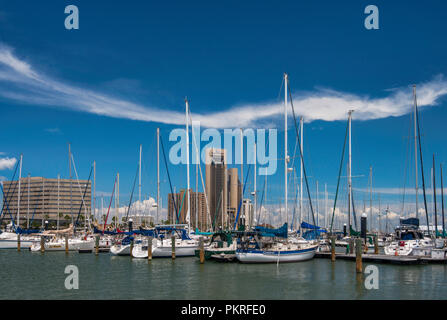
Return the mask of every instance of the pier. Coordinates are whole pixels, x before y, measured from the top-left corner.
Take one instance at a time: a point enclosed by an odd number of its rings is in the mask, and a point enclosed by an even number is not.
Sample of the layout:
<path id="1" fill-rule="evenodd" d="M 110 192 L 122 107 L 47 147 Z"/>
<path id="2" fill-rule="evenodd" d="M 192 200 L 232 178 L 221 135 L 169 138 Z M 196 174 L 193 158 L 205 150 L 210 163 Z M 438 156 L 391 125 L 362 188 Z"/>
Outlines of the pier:
<path id="1" fill-rule="evenodd" d="M 407 265 L 430 264 L 447 264 L 447 258 L 441 259 L 443 258 L 438 259 L 436 258 L 413 256 L 394 256 L 379 254 L 362 254 L 362 261 L 366 262 L 370 262 L 388 264 Z M 356 260 L 356 254 L 347 254 L 335 253 L 336 259 L 340 259 L 354 261 Z M 315 258 L 322 258 L 331 259 L 331 252 L 318 252 L 315 254 Z"/>

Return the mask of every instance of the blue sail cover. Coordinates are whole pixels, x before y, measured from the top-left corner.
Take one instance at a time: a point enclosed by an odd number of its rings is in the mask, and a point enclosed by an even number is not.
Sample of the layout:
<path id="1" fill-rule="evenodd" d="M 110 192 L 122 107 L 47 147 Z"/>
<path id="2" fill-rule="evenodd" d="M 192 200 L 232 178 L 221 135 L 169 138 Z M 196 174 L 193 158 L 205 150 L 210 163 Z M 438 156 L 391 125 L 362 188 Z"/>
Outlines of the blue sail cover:
<path id="1" fill-rule="evenodd" d="M 318 226 L 317 226 L 304 222 L 301 223 L 301 228 L 306 229 L 313 229 L 318 230 L 322 228 Z"/>
<path id="2" fill-rule="evenodd" d="M 267 228 L 261 226 L 257 226 L 255 227 L 255 231 L 260 232 L 262 236 L 267 237 L 276 237 L 287 238 L 288 236 L 288 231 L 287 223 L 283 223 L 285 224 L 281 227 L 277 229 L 273 229 Z"/>
<path id="3" fill-rule="evenodd" d="M 325 233 L 328 231 L 324 230 L 320 229 L 321 230 L 309 230 L 303 233 L 302 237 L 307 240 L 314 240 L 320 237 L 321 235 L 321 233 Z"/>
<path id="4" fill-rule="evenodd" d="M 140 230 L 133 230 L 133 233 L 136 234 L 140 235 L 147 236 L 155 237 L 155 230 L 150 230 L 142 229 Z"/>
<path id="5" fill-rule="evenodd" d="M 135 231 L 129 232 L 122 232 L 110 231 L 106 230 L 102 231 L 98 229 L 94 226 L 94 233 L 100 234 L 113 235 L 132 235 L 136 232 Z"/>
<path id="6" fill-rule="evenodd" d="M 327 231 L 318 226 L 317 226 L 304 222 L 301 223 L 301 228 L 304 229 L 310 229 L 302 234 L 303 238 L 307 240 L 314 240 L 320 237 L 322 233 L 327 233 Z M 296 233 L 300 233 L 299 229 Z"/>
<path id="7" fill-rule="evenodd" d="M 157 235 L 160 231 L 171 232 L 180 232 L 181 238 L 183 240 L 191 240 L 191 239 L 186 232 L 186 230 L 181 228 L 167 227 L 156 227 Z"/>
<path id="8" fill-rule="evenodd" d="M 19 234 L 27 234 L 40 233 L 40 230 L 38 229 L 22 229 L 21 227 L 17 227 L 16 229 L 16 233 Z"/>

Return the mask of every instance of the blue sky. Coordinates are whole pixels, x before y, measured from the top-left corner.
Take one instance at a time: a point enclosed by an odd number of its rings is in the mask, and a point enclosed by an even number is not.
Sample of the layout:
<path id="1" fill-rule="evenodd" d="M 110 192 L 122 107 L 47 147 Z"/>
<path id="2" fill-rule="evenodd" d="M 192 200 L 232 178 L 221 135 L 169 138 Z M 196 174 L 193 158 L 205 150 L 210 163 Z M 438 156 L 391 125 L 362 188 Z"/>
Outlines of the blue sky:
<path id="1" fill-rule="evenodd" d="M 348 109 L 355 108 L 353 127 L 353 175 L 364 175 L 354 180 L 354 188 L 367 189 L 369 165 L 374 167 L 374 188 L 382 191 L 381 202 L 398 206 L 401 196 L 395 189 L 403 187 L 413 83 L 417 84 L 420 97 L 424 161 L 427 176 L 430 172 L 432 153 L 436 154 L 437 166 L 446 159 L 444 121 L 447 117 L 447 70 L 445 33 L 447 29 L 445 18 L 446 4 L 438 1 L 411 2 L 405 1 L 328 1 L 311 2 L 283 1 L 227 1 L 223 3 L 171 1 L 167 3 L 151 1 L 72 1 L 53 1 L 21 3 L 0 0 L 0 36 L 2 60 L 0 67 L 0 158 L 24 156 L 24 174 L 49 177 L 68 176 L 67 142 L 71 142 L 79 177 L 87 178 L 92 160 L 97 161 L 97 190 L 110 194 L 116 171 L 121 173 L 121 204 L 127 203 L 137 165 L 139 144 L 143 144 L 143 194 L 154 196 L 156 189 L 156 164 L 155 133 L 158 126 L 168 147 L 168 133 L 183 122 L 184 96 L 189 98 L 193 118 L 212 127 L 227 128 L 233 126 L 278 128 L 278 154 L 283 151 L 282 94 L 278 96 L 284 72 L 288 72 L 297 112 L 305 117 L 305 159 L 313 193 L 318 179 L 322 190 L 325 182 L 332 194 L 335 189 Z M 64 29 L 64 7 L 69 4 L 77 5 L 80 12 L 80 30 Z M 364 29 L 364 8 L 371 3 L 380 9 L 380 30 Z M 280 162 L 277 175 L 269 179 L 269 200 L 282 198 L 283 167 Z M 185 187 L 186 175 L 182 167 L 169 165 L 176 188 Z M 161 163 L 163 203 L 169 190 L 163 163 Z M 292 118 L 289 120 L 289 149 L 293 150 L 295 143 Z M 407 187 L 414 187 L 414 172 L 407 173 Z M 12 170 L 0 167 L 0 176 L 11 178 Z M 359 191 L 356 196 L 360 203 L 367 195 Z M 410 153 L 408 167 L 413 168 L 413 158 Z M 259 177 L 258 184 L 262 187 L 263 179 Z M 195 183 L 193 170 L 191 184 Z"/>

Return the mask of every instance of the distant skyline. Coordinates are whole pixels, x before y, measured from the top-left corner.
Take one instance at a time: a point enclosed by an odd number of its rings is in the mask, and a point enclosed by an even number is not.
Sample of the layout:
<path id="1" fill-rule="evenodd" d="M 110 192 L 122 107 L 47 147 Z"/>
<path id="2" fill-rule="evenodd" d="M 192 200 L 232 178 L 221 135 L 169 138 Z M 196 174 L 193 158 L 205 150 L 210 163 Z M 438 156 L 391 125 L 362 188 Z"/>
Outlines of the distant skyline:
<path id="1" fill-rule="evenodd" d="M 320 209 L 324 206 L 324 184 L 327 183 L 331 208 L 335 191 L 348 110 L 354 109 L 352 126 L 353 182 L 357 209 L 362 211 L 364 200 L 369 208 L 369 167 L 373 169 L 374 209 L 383 209 L 389 204 L 396 220 L 402 206 L 402 187 L 406 189 L 406 209 L 414 211 L 414 149 L 412 85 L 416 83 L 422 133 L 422 148 L 429 209 L 432 202 L 430 174 L 433 153 L 436 158 L 437 189 L 440 193 L 439 165 L 447 159 L 445 120 L 447 116 L 447 43 L 443 41 L 447 27 L 445 20 L 447 4 L 434 1 L 419 3 L 374 1 L 380 12 L 380 30 L 365 30 L 363 23 L 367 1 L 302 3 L 292 1 L 255 3 L 232 1 L 221 4 L 205 2 L 119 2 L 75 0 L 80 12 L 80 30 L 64 29 L 64 4 L 53 1 L 27 4 L 27 10 L 19 3 L 0 1 L 0 180 L 10 179 L 17 160 L 23 154 L 23 176 L 68 177 L 68 143 L 70 143 L 80 179 L 86 179 L 93 161 L 97 163 L 97 195 L 109 196 L 116 173 L 120 172 L 120 202 L 123 207 L 128 202 L 138 161 L 139 144 L 143 145 L 142 195 L 156 198 L 156 127 L 160 128 L 163 142 L 168 150 L 174 143 L 168 140 L 171 130 L 185 127 L 184 99 L 188 96 L 193 121 L 201 121 L 201 128 L 276 128 L 278 132 L 277 158 L 283 159 L 284 139 L 282 76 L 288 72 L 295 112 L 304 118 L 304 156 L 312 198 L 316 196 L 316 181 L 319 181 Z M 269 209 L 278 211 L 284 200 L 284 161 L 279 160 L 276 174 L 267 180 Z M 186 187 L 185 166 L 169 164 L 170 173 L 177 190 Z M 161 154 L 161 195 L 166 209 L 169 186 Z M 289 110 L 288 150 L 292 157 L 296 141 L 293 119 Z M 289 210 L 292 215 L 295 196 L 292 176 L 289 180 Z M 246 197 L 251 197 L 253 178 L 251 170 Z M 265 177 L 258 176 L 257 187 L 260 196 Z M 191 166 L 191 187 L 195 189 L 195 166 Z M 346 205 L 346 194 L 339 198 L 341 211 Z M 342 178 L 340 192 L 346 192 L 346 178 Z M 419 205 L 423 205 L 421 175 Z M 442 210 L 439 193 L 438 214 Z M 285 219 L 275 216 L 278 224 Z"/>

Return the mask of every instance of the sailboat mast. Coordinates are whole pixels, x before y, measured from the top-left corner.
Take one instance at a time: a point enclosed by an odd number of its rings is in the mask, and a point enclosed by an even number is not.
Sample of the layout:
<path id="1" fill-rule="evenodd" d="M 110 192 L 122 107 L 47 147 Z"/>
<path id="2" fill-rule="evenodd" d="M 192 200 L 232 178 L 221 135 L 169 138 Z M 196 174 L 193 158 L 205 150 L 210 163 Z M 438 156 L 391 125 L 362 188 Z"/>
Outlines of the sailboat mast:
<path id="1" fill-rule="evenodd" d="M 27 210 L 27 229 L 29 229 L 30 228 L 29 223 L 30 204 L 30 174 L 28 174 L 28 193 Z"/>
<path id="2" fill-rule="evenodd" d="M 73 208 L 72 197 L 72 178 L 71 161 L 71 145 L 70 143 L 68 144 L 69 150 L 69 171 L 70 189 L 70 211 L 71 221 L 72 225 L 74 222 L 73 217 L 72 206 Z"/>
<path id="3" fill-rule="evenodd" d="M 301 156 L 300 158 L 300 209 L 299 207 L 300 214 L 300 227 L 303 220 L 302 216 L 303 212 L 303 160 Z M 303 157 L 303 127 L 304 121 L 303 123 L 303 118 L 301 115 L 300 120 L 300 142 L 301 154 Z M 301 229 L 302 231 L 301 226 L 300 228 L 300 233 L 302 234 Z"/>
<path id="4" fill-rule="evenodd" d="M 417 140 L 417 110 L 416 89 L 416 85 L 413 85 L 413 90 L 414 110 L 414 136 L 415 156 L 415 195 L 416 193 L 415 200 L 415 204 L 416 218 L 419 218 L 418 209 L 418 164 L 417 166 L 418 160 L 418 150 L 417 145 L 418 147 Z"/>
<path id="5" fill-rule="evenodd" d="M 22 168 L 23 156 L 21 153 L 20 158 L 19 176 L 18 185 L 18 199 L 17 216 L 17 226 L 20 227 L 20 206 L 21 188 L 21 180 Z"/>
<path id="6" fill-rule="evenodd" d="M 253 194 L 254 198 L 254 208 L 253 212 L 256 213 L 257 211 L 257 183 L 256 179 L 257 173 L 257 147 L 255 142 L 254 147 L 254 190 Z M 249 228 L 251 228 L 253 217 L 254 219 L 254 213 L 251 218 L 250 216 L 249 222 L 250 220 Z"/>
<path id="7" fill-rule="evenodd" d="M 442 225 L 443 233 L 442 237 L 445 238 L 445 228 L 444 205 L 443 180 L 442 163 L 440 165 L 441 183 L 441 197 L 442 215 Z"/>
<path id="8" fill-rule="evenodd" d="M 240 128 L 240 132 L 241 144 L 240 142 L 241 148 L 241 176 L 240 181 L 241 179 L 241 200 L 243 204 L 243 193 L 244 183 L 243 166 L 243 130 L 244 129 Z M 248 157 L 248 151 L 247 152 L 247 159 Z M 248 140 L 247 143 L 248 145 Z M 248 149 L 248 147 L 246 148 Z M 235 218 L 236 220 L 236 217 Z"/>
<path id="9" fill-rule="evenodd" d="M 324 225 L 326 229 L 327 227 L 327 221 L 328 211 L 327 213 L 328 209 L 328 196 L 327 187 L 327 183 L 325 183 L 325 212 Z"/>
<path id="10" fill-rule="evenodd" d="M 117 174 L 117 190 L 115 200 L 115 228 L 118 229 L 119 213 L 119 171 Z"/>
<path id="11" fill-rule="evenodd" d="M 436 187 L 435 168 L 435 156 L 433 153 L 433 188 L 434 206 L 434 213 L 435 231 L 435 238 L 437 238 L 438 227 L 437 214 L 437 210 L 436 191 Z"/>
<path id="12" fill-rule="evenodd" d="M 372 230 L 372 166 L 370 166 L 370 202 L 369 219 L 371 228 Z"/>
<path id="13" fill-rule="evenodd" d="M 142 162 L 141 164 L 142 154 L 142 145 L 140 144 L 139 161 L 139 203 L 141 206 L 141 170 Z M 141 213 L 140 214 L 141 216 Z"/>
<path id="14" fill-rule="evenodd" d="M 159 223 L 158 222 L 158 221 L 160 206 L 160 168 L 159 164 L 160 156 L 160 150 L 159 146 L 160 138 L 160 131 L 158 127 L 157 130 L 157 207 L 155 224 Z"/>
<path id="15" fill-rule="evenodd" d="M 96 217 L 96 161 L 94 161 L 93 164 L 93 173 L 94 177 L 93 188 L 93 208 L 92 215 L 94 220 Z"/>
<path id="16" fill-rule="evenodd" d="M 59 230 L 59 219 L 60 203 L 60 174 L 58 174 L 57 183 L 57 215 L 57 230 Z"/>
<path id="17" fill-rule="evenodd" d="M 196 218 L 195 221 L 195 229 L 198 229 L 199 211 L 198 192 L 198 177 L 199 163 L 199 159 L 198 152 L 196 152 L 196 182 L 195 205 L 195 214 Z"/>
<path id="18" fill-rule="evenodd" d="M 317 210 L 316 215 L 317 227 L 319 223 L 319 212 L 320 214 L 319 207 L 319 184 L 317 179 L 316 184 L 316 208 Z"/>
<path id="19" fill-rule="evenodd" d="M 189 120 L 188 122 L 189 114 L 189 103 L 186 97 L 185 99 L 186 111 L 185 113 L 186 117 L 186 142 L 187 172 L 187 204 L 186 221 L 188 225 L 188 233 L 189 231 L 191 226 L 190 225 L 190 182 L 189 161 Z"/>
<path id="20" fill-rule="evenodd" d="M 288 77 L 287 73 L 284 73 L 285 94 L 284 99 L 284 168 L 285 200 L 285 208 L 286 222 L 288 222 L 288 190 L 287 186 L 288 186 L 287 180 L 288 174 L 288 152 L 287 143 L 288 145 L 287 136 L 288 129 L 287 126 L 287 111 L 288 103 L 287 99 L 288 93 Z"/>
<path id="21" fill-rule="evenodd" d="M 349 155 L 348 174 L 348 222 L 349 234 L 351 237 L 351 216 L 350 212 L 352 201 L 352 152 L 351 143 L 351 130 L 352 114 L 353 110 L 349 110 L 348 114 L 349 124 L 349 148 L 348 146 L 349 151 Z"/>

